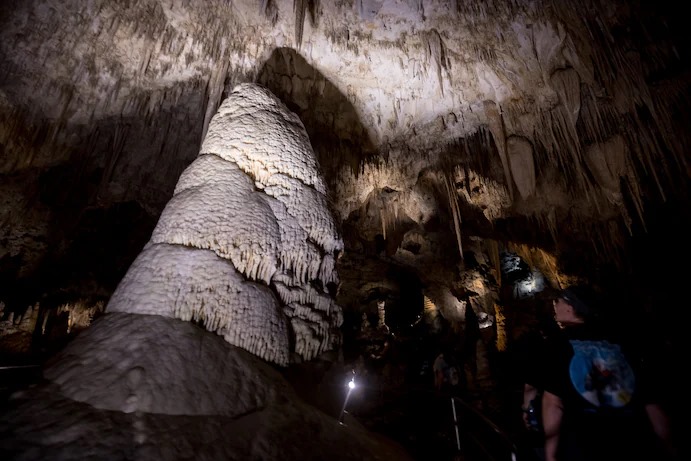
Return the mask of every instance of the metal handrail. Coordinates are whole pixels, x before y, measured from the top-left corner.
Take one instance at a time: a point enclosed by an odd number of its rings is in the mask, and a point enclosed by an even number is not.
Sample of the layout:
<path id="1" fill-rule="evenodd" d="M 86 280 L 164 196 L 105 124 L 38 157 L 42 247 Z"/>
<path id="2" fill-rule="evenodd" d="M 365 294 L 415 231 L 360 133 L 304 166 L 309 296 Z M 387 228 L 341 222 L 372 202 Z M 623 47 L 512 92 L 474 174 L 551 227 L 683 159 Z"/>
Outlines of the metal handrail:
<path id="1" fill-rule="evenodd" d="M 511 460 L 516 461 L 516 459 L 518 448 L 509 435 L 500 428 L 485 415 L 458 397 L 451 397 L 451 402 L 453 414 L 457 447 L 460 452 L 460 443 L 458 421 L 456 409 L 456 403 L 459 403 L 466 410 L 468 410 L 494 432 L 505 443 L 511 454 Z M 476 439 L 475 440 L 479 446 L 489 458 L 490 454 L 482 444 Z"/>
<path id="2" fill-rule="evenodd" d="M 37 364 L 33 364 L 31 365 L 22 365 L 4 366 L 0 366 L 0 370 L 7 370 L 20 369 L 35 368 L 39 368 L 42 366 Z"/>

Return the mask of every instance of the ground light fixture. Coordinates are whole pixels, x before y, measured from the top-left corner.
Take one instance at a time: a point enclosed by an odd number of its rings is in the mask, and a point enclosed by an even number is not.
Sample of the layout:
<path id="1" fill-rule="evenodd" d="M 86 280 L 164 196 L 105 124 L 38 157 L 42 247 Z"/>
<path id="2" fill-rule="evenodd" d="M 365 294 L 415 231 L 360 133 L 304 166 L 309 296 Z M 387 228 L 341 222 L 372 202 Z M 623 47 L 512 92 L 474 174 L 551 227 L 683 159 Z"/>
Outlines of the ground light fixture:
<path id="1" fill-rule="evenodd" d="M 347 404 L 349 399 L 352 392 L 356 387 L 355 378 L 355 374 L 354 371 L 349 382 L 348 380 L 347 386 L 348 388 L 340 414 L 338 420 L 339 424 L 344 424 L 343 422 L 346 411 Z"/>

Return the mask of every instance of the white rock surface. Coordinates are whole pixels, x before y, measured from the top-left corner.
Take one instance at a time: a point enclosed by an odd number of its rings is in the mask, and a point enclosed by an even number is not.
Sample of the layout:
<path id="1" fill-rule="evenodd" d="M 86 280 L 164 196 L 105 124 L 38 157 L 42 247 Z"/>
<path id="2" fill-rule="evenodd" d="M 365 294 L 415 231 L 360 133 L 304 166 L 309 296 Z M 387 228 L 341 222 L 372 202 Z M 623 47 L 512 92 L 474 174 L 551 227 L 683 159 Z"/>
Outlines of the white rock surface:
<path id="1" fill-rule="evenodd" d="M 191 323 L 155 315 L 106 313 L 65 348 L 45 370 L 45 382 L 16 394 L 0 417 L 0 459 L 22 461 L 41 459 L 72 461 L 91 459 L 105 461 L 130 459 L 169 461 L 194 460 L 350 460 L 411 460 L 401 447 L 358 428 L 340 425 L 335 417 L 329 416 L 302 402 L 278 372 L 258 358 Z"/>
<path id="2" fill-rule="evenodd" d="M 218 333 L 229 342 L 271 362 L 287 365 L 293 351 L 306 361 L 338 345 L 340 338 L 338 328 L 343 320 L 340 307 L 334 303 L 327 285 L 338 281 L 334 261 L 344 246 L 328 208 L 318 164 L 301 121 L 266 89 L 257 85 L 241 84 L 226 99 L 212 121 L 200 155 L 181 175 L 172 198 L 164 209 L 148 244 L 131 266 L 109 301 L 107 311 L 160 315 L 198 322 L 210 331 Z M 312 286 L 315 282 L 323 288 L 318 294 Z M 276 276 L 275 293 L 270 287 Z"/>

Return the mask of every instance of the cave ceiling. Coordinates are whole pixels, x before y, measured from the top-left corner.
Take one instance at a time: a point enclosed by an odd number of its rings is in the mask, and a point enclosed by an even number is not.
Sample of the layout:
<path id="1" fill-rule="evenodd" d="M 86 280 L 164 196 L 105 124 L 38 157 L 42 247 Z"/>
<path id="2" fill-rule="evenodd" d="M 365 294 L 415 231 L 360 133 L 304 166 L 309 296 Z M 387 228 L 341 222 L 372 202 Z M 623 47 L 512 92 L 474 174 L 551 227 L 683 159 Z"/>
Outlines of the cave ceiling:
<path id="1" fill-rule="evenodd" d="M 5 284 L 43 274 L 71 283 L 90 281 L 112 290 L 149 236 L 180 175 L 195 158 L 210 121 L 223 99 L 240 82 L 257 82 L 267 87 L 302 119 L 325 176 L 332 210 L 343 231 L 347 254 L 355 255 L 343 268 L 355 274 L 369 257 L 387 258 L 439 284 L 457 270 L 461 255 L 485 240 L 548 254 L 565 270 L 579 261 L 631 259 L 634 238 L 675 223 L 675 237 L 688 232 L 689 62 L 680 13 L 664 2 L 560 1 L 305 0 L 225 1 L 156 0 L 126 1 L 3 1 L 0 17 L 0 279 Z M 387 270 L 372 264 L 361 276 L 376 277 Z M 362 289 L 376 294 L 387 282 Z M 661 251 L 675 253 L 669 242 Z"/>

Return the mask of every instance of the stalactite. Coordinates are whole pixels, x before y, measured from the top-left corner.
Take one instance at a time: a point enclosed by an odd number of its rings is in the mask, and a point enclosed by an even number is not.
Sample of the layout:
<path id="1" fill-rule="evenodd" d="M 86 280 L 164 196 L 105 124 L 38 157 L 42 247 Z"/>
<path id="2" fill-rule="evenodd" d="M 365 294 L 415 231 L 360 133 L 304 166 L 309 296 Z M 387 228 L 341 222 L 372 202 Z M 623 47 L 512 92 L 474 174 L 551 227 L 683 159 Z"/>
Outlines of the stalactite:
<path id="1" fill-rule="evenodd" d="M 518 136 L 510 136 L 507 140 L 506 145 L 507 155 L 511 171 L 511 175 L 518 190 L 520 195 L 524 200 L 533 195 L 536 189 L 536 178 L 534 165 L 533 150 L 532 144 L 525 138 Z"/>
<path id="2" fill-rule="evenodd" d="M 640 187 L 639 181 L 630 175 L 625 178 L 625 184 L 628 190 L 637 214 L 639 220 L 645 231 L 647 227 L 644 217 L 643 192 Z M 629 226 L 629 233 L 631 230 Z"/>
<path id="3" fill-rule="evenodd" d="M 308 0 L 293 0 L 293 6 L 295 21 L 295 38 L 296 48 L 299 50 L 301 47 L 303 36 L 304 27 L 304 23 L 308 6 Z"/>
<path id="4" fill-rule="evenodd" d="M 583 96 L 581 107 L 581 138 L 584 143 L 588 144 L 596 142 L 601 142 L 620 132 L 620 117 L 611 103 L 595 96 L 593 87 L 587 86 Z"/>
<path id="5" fill-rule="evenodd" d="M 555 159 L 564 173 L 564 178 L 563 182 L 565 186 L 569 183 L 575 184 L 575 190 L 584 192 L 587 199 L 592 199 L 592 186 L 584 168 L 585 164 L 583 160 L 580 142 L 571 122 L 571 117 L 561 104 L 552 109 L 540 111 L 539 116 L 539 122 L 542 128 L 540 131 L 536 131 L 536 135 L 551 157 Z"/>
<path id="6" fill-rule="evenodd" d="M 555 71 L 551 76 L 550 81 L 552 86 L 559 95 L 561 101 L 570 117 L 573 132 L 576 133 L 576 126 L 580 112 L 581 102 L 581 97 L 580 78 L 578 73 L 572 68 Z"/>
<path id="7" fill-rule="evenodd" d="M 99 184 L 99 195 L 105 195 L 109 186 L 114 171 L 121 154 L 127 141 L 127 129 L 121 121 L 115 125 L 113 136 L 110 145 L 111 148 L 108 155 L 105 168 Z"/>
<path id="8" fill-rule="evenodd" d="M 449 66 L 449 62 L 447 56 L 448 51 L 439 33 L 436 29 L 432 29 L 421 34 L 424 48 L 426 64 L 429 68 L 430 62 L 433 62 L 435 67 L 441 95 L 444 96 L 443 76 L 442 74 L 444 70 L 448 72 Z"/>
<path id="9" fill-rule="evenodd" d="M 659 85 L 652 86 L 645 77 L 663 66 L 673 66 L 678 57 L 669 52 L 674 48 L 667 42 L 662 47 L 652 44 L 639 51 L 630 45 L 630 41 L 616 38 L 607 22 L 608 14 L 590 14 L 594 10 L 601 9 L 600 13 L 606 13 L 604 4 L 593 2 L 587 5 L 579 5 L 575 8 L 565 8 L 557 2 L 554 9 L 569 28 L 574 41 L 579 44 L 581 55 L 589 57 L 593 70 L 593 74 L 611 97 L 614 109 L 610 109 L 605 100 L 599 100 L 597 107 L 590 108 L 589 112 L 594 115 L 609 110 L 614 116 L 605 113 L 605 124 L 610 117 L 614 122 L 615 128 L 611 130 L 601 126 L 593 127 L 593 123 L 587 118 L 582 119 L 587 132 L 602 131 L 596 140 L 591 137 L 588 142 L 601 142 L 618 132 L 627 140 L 629 156 L 638 160 L 638 165 L 630 180 L 630 190 L 635 208 L 642 222 L 642 206 L 637 183 L 649 177 L 656 186 L 661 198 L 665 200 L 670 179 L 674 174 L 673 169 L 669 168 L 670 159 L 683 166 L 686 162 L 678 137 L 671 134 L 669 127 L 674 125 L 664 105 L 659 104 L 656 95 Z M 630 10 L 631 17 L 644 31 L 649 17 L 637 17 L 638 11 Z M 643 121 L 639 116 L 640 112 L 649 113 Z M 664 101 L 674 101 L 673 97 L 665 97 Z M 646 66 L 652 62 L 652 69 Z M 580 10 L 581 6 L 589 10 Z"/>
<path id="10" fill-rule="evenodd" d="M 656 113 L 658 114 L 658 125 L 660 129 L 660 134 L 664 139 L 666 145 L 669 146 L 674 154 L 673 159 L 676 163 L 678 169 L 685 171 L 689 168 L 689 163 L 686 155 L 684 155 L 684 146 L 688 144 L 688 133 L 684 130 L 676 130 L 678 124 L 676 114 L 688 113 L 691 112 L 691 94 L 688 90 L 688 84 L 670 81 L 659 83 L 656 87 L 652 95 Z"/>
<path id="11" fill-rule="evenodd" d="M 201 139 L 203 140 L 206 134 L 210 120 L 216 112 L 220 103 L 223 90 L 229 67 L 230 61 L 225 55 L 225 41 L 220 55 L 221 59 L 220 65 L 213 68 L 207 84 L 205 94 L 206 106 Z"/>
<path id="12" fill-rule="evenodd" d="M 320 0 L 308 0 L 308 8 L 311 24 L 316 29 L 319 25 L 319 17 L 321 13 L 321 5 Z"/>
<path id="13" fill-rule="evenodd" d="M 451 212 L 453 217 L 454 227 L 460 258 L 464 260 L 461 231 L 461 217 L 457 194 L 453 180 L 453 177 L 444 175 L 443 181 L 446 191 Z"/>
<path id="14" fill-rule="evenodd" d="M 657 187 L 661 197 L 665 200 L 666 196 L 662 182 L 661 173 L 668 177 L 670 176 L 666 156 L 661 153 L 665 151 L 658 140 L 657 132 L 652 131 L 649 123 L 641 119 L 636 112 L 632 116 L 633 131 L 631 133 L 635 140 L 632 147 L 648 174 L 651 175 Z"/>
<path id="15" fill-rule="evenodd" d="M 423 0 L 408 0 L 410 6 L 424 18 L 425 13 L 424 8 L 424 4 Z"/>
<path id="16" fill-rule="evenodd" d="M 260 13 L 264 16 L 270 21 L 272 25 L 276 24 L 278 20 L 278 9 L 275 4 L 274 0 L 262 0 L 260 7 Z"/>
<path id="17" fill-rule="evenodd" d="M 553 287 L 557 288 L 562 286 L 560 281 L 564 275 L 561 273 L 556 255 L 541 248 L 525 244 L 510 243 L 508 247 L 511 252 L 515 253 L 531 267 L 540 271 L 551 283 Z"/>
<path id="18" fill-rule="evenodd" d="M 498 285 L 501 286 L 502 285 L 501 268 L 501 260 L 499 254 L 499 245 L 497 241 L 493 239 L 486 239 L 485 242 L 488 247 L 487 251 L 494 270 L 494 276 Z"/>
<path id="19" fill-rule="evenodd" d="M 507 346 L 506 318 L 503 311 L 503 306 L 495 303 L 494 306 L 494 310 L 496 322 L 496 347 L 497 351 L 501 352 L 506 350 Z"/>
<path id="20" fill-rule="evenodd" d="M 423 304 L 423 311 L 427 313 L 432 312 L 437 310 L 436 306 L 432 300 L 427 296 L 425 294 Z"/>
<path id="21" fill-rule="evenodd" d="M 493 138 L 500 157 L 504 173 L 506 183 L 512 202 L 514 198 L 511 173 L 509 162 L 506 149 L 506 139 L 502 117 L 495 102 L 490 100 L 487 100 L 483 103 L 487 119 L 489 130 Z"/>
<path id="22" fill-rule="evenodd" d="M 478 94 L 476 81 L 468 82 L 468 92 L 451 78 L 451 63 L 462 62 L 455 74 L 471 70 L 475 59 L 484 65 L 506 55 L 506 63 L 520 58 L 511 30 L 502 30 L 500 18 L 506 15 L 522 22 L 524 17 L 540 28 L 556 12 L 567 31 L 563 55 L 547 81 L 562 103 L 557 106 L 550 88 L 533 89 L 535 75 L 523 74 L 513 66 L 490 66 L 498 80 L 493 101 L 485 102 L 489 131 L 479 127 L 474 143 L 491 145 L 490 134 L 499 153 L 509 195 L 514 199 L 514 185 L 523 199 L 531 195 L 552 176 L 541 177 L 541 172 L 554 172 L 569 194 L 564 200 L 580 201 L 582 190 L 605 215 L 623 204 L 615 194 L 623 177 L 624 193 L 631 195 L 631 210 L 621 210 L 622 218 L 631 232 L 630 215 L 643 220 L 648 184 L 654 184 L 663 200 L 670 194 L 669 176 L 679 175 L 688 180 L 688 160 L 684 147 L 688 138 L 679 116 L 691 106 L 687 87 L 668 80 L 667 64 L 676 62 L 671 45 L 666 51 L 651 45 L 638 52 L 605 0 L 563 6 L 564 2 L 464 2 L 452 1 L 453 11 L 463 11 L 455 19 L 462 34 L 440 27 L 421 33 L 419 42 L 411 35 L 387 42 L 356 24 L 335 27 L 331 16 L 325 38 L 342 46 L 343 60 L 365 57 L 364 50 L 392 49 L 403 56 L 411 50 L 424 52 L 432 88 L 435 70 L 440 92 L 453 100 L 453 111 L 460 119 L 458 127 L 446 126 L 443 134 L 472 131 L 482 109 L 466 101 Z M 137 52 L 123 60 L 119 49 L 102 62 L 89 55 L 101 50 L 61 31 L 56 20 L 41 24 L 42 33 L 60 46 L 57 53 L 46 44 L 35 49 L 35 60 L 49 70 L 62 63 L 66 77 L 36 79 L 25 86 L 45 98 L 52 125 L 48 127 L 28 121 L 21 139 L 15 139 L 13 126 L 31 118 L 13 121 L 2 127 L 2 142 L 10 169 L 37 166 L 46 151 L 59 144 L 62 128 L 76 122 L 97 122 L 106 114 L 122 112 L 129 120 L 143 114 L 147 124 L 168 135 L 171 124 L 161 111 L 186 103 L 203 92 L 203 134 L 219 102 L 227 75 L 232 82 L 249 80 L 260 64 L 256 58 L 270 48 L 274 37 L 256 37 L 269 30 L 265 19 L 278 20 L 275 0 L 263 0 L 259 5 L 260 17 L 247 20 L 230 1 L 186 13 L 177 2 L 170 16 L 166 2 L 142 6 L 89 2 L 103 22 L 90 35 L 100 46 L 127 43 Z M 294 272 L 299 280 L 314 276 L 318 269 L 311 258 L 301 259 L 293 247 L 280 252 L 280 269 Z M 303 40 L 305 14 L 316 21 L 320 4 L 316 1 L 294 0 L 295 40 L 298 50 Z M 237 259 L 245 272 L 264 278 L 271 275 L 258 251 L 237 252 Z M 383 170 L 405 169 L 396 163 L 380 166 L 378 172 L 354 159 L 355 177 L 371 175 L 375 180 L 358 182 L 365 189 L 384 175 Z M 381 204 L 379 219 L 383 235 L 391 234 L 400 205 Z M 557 239 L 557 224 L 554 209 L 536 213 L 533 221 Z M 150 144 L 161 162 L 177 148 L 173 140 Z M 324 226 L 316 225 L 305 229 L 318 246 L 329 244 Z M 391 132 L 402 133 L 408 108 L 399 104 L 391 111 L 398 124 Z M 106 160 L 102 186 L 106 185 L 118 163 L 118 154 L 110 153 Z M 348 99 L 366 114 L 368 101 L 357 90 L 347 92 Z M 270 175 L 256 162 L 244 170 L 254 178 L 263 180 Z M 359 205 L 355 191 L 343 200 L 344 215 Z M 483 211 L 490 221 L 507 213 L 504 204 Z M 266 186 L 272 197 L 285 197 L 289 186 Z M 465 149 L 476 164 L 489 149 Z M 103 77 L 97 88 L 80 86 L 79 79 L 96 78 Z M 417 172 L 413 168 L 386 179 L 389 185 Z M 524 178 L 519 175 L 524 162 L 535 161 L 535 169 Z M 419 0 L 409 0 L 411 10 L 425 15 L 423 3 Z M 419 161 L 435 162 L 428 150 L 412 147 L 409 152 L 424 150 Z M 335 11 L 351 13 L 352 3 L 336 2 Z M 527 143 L 515 148 L 508 134 L 524 137 Z M 617 137 L 624 140 L 625 150 L 607 144 Z M 411 69 L 400 56 L 393 63 L 404 71 Z M 489 168 L 468 170 L 490 179 Z M 21 74 L 22 67 L 13 65 L 6 78 Z M 17 33 L 12 38 L 18 48 L 26 45 Z M 455 39 L 470 37 L 463 51 Z M 77 4 L 75 10 L 87 17 L 92 13 Z M 594 190 L 591 176 L 607 191 Z M 384 99 L 384 92 L 370 94 L 372 99 Z M 609 207 L 601 207 L 604 195 L 610 200 Z M 411 130 L 426 134 L 419 125 L 412 125 Z M 517 64 L 529 68 L 534 62 L 529 60 Z M 527 118 L 522 130 L 512 130 Z M 518 81 L 526 88 L 517 95 Z M 454 226 L 460 229 L 460 212 Z M 416 101 L 417 94 L 402 102 Z M 612 148 L 617 152 L 615 157 L 608 157 Z M 73 47 L 80 52 L 66 54 Z M 79 33 L 88 34 L 86 25 Z M 20 158 L 14 151 L 27 153 Z"/>
<path id="23" fill-rule="evenodd" d="M 626 146 L 622 137 L 617 135 L 602 143 L 597 143 L 590 146 L 585 150 L 585 160 L 587 164 L 600 186 L 610 192 L 619 193 L 620 178 L 626 174 L 626 159 L 627 155 Z"/>

